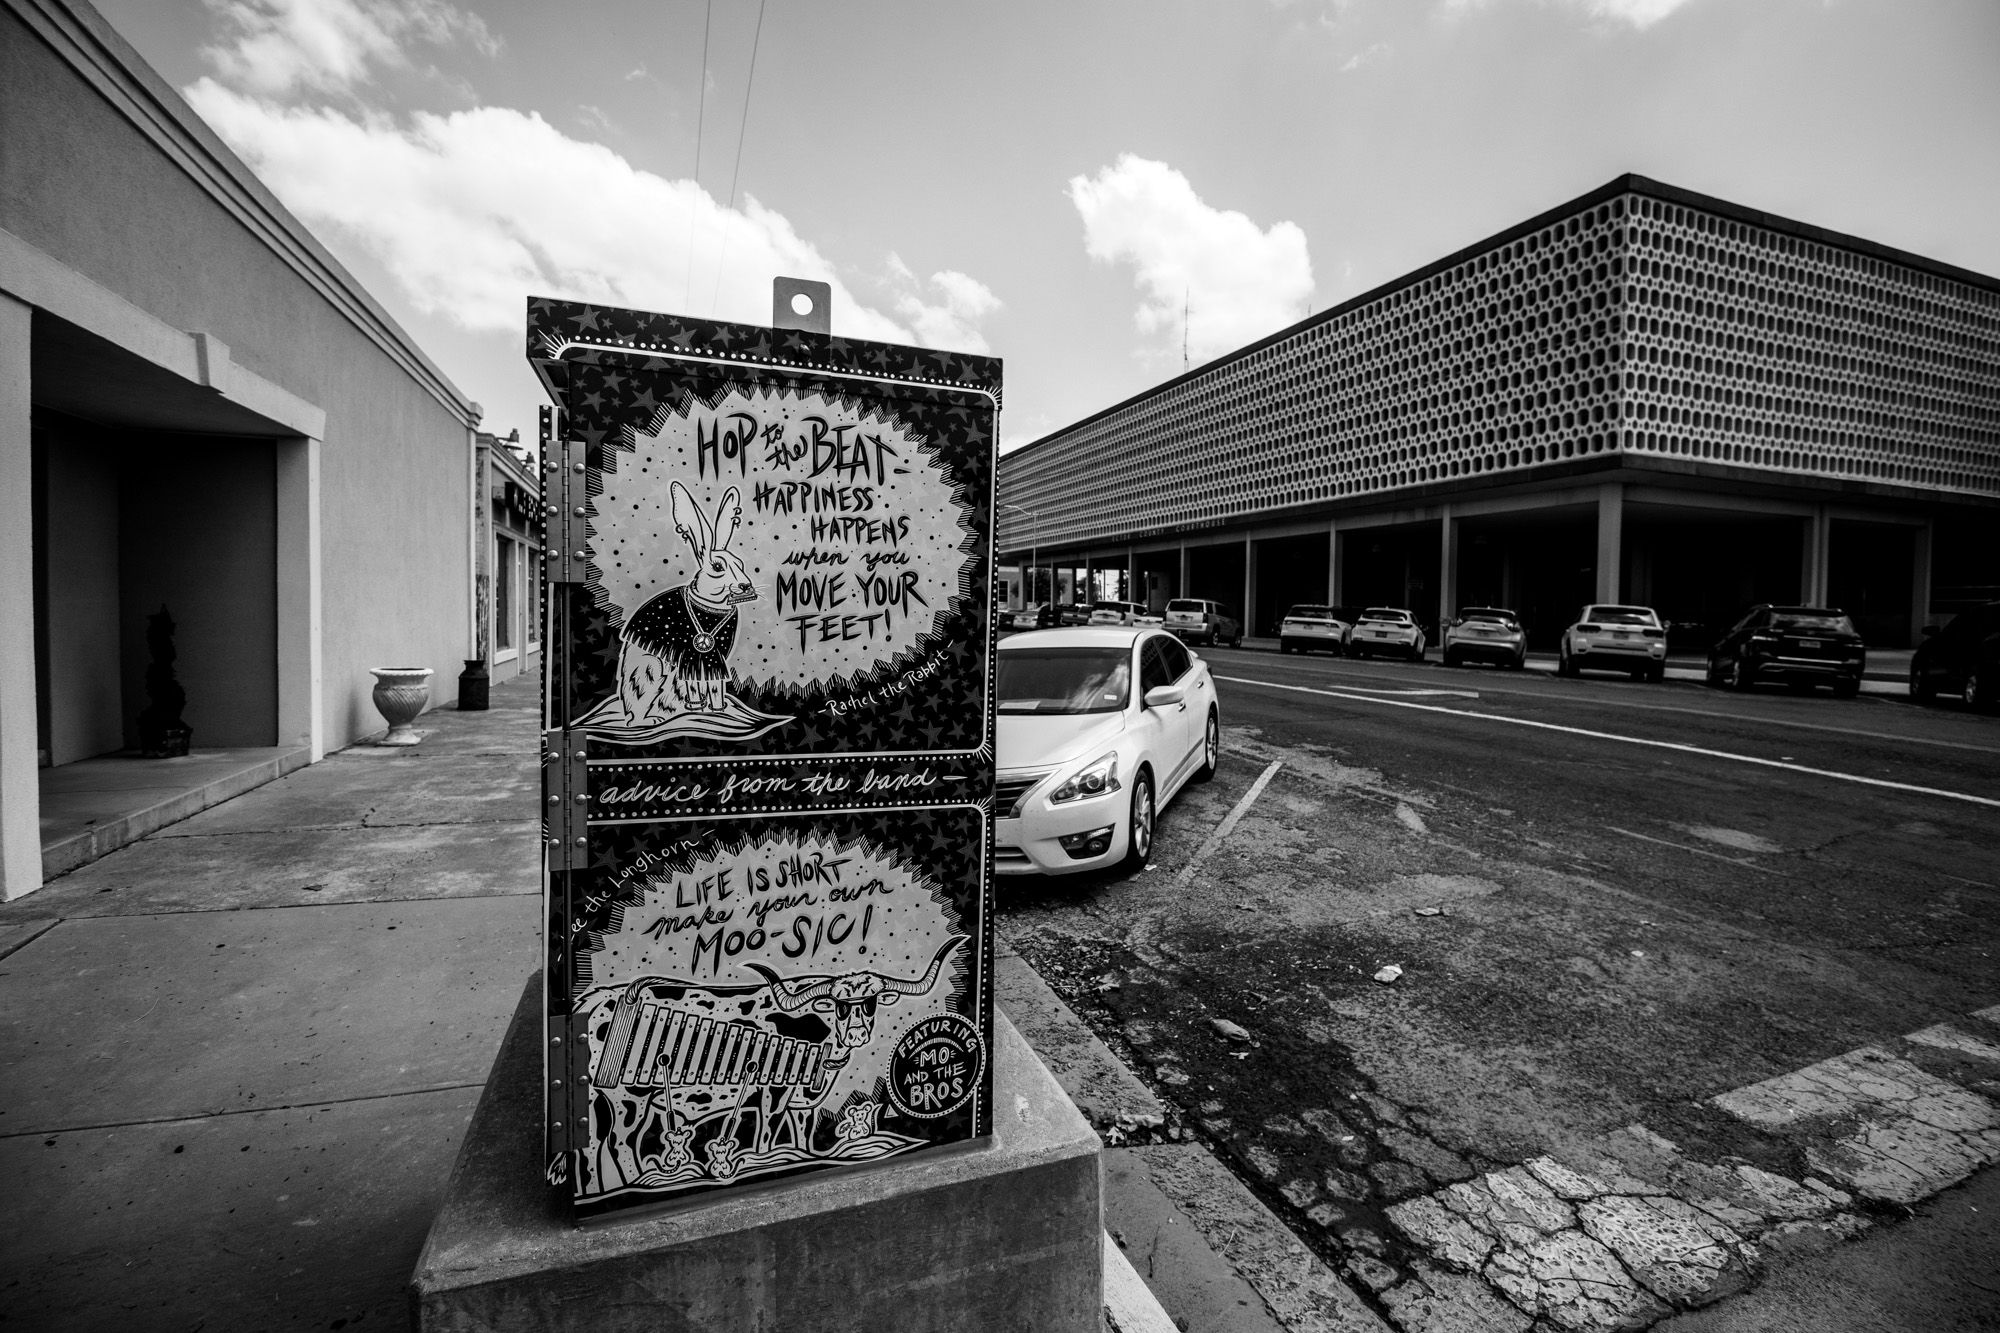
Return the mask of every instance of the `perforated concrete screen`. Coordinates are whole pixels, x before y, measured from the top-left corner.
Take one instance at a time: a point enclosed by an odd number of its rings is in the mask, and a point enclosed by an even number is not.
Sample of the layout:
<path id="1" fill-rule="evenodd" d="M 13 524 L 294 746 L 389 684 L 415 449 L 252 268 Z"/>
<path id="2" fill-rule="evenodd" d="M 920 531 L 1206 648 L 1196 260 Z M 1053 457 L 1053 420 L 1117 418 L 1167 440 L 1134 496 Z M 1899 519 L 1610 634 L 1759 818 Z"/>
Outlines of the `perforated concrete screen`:
<path id="1" fill-rule="evenodd" d="M 1412 492 L 1558 476 L 1594 459 L 1721 475 L 1845 479 L 1917 495 L 2000 496 L 2000 283 L 1946 276 L 1941 265 L 1899 262 L 1886 251 L 1758 215 L 1631 178 L 1052 436 L 1001 461 L 1001 495 L 1038 516 L 1042 547 L 1237 524 Z M 1009 509 L 1000 527 L 1002 549 L 1025 549 L 1030 521 Z"/>

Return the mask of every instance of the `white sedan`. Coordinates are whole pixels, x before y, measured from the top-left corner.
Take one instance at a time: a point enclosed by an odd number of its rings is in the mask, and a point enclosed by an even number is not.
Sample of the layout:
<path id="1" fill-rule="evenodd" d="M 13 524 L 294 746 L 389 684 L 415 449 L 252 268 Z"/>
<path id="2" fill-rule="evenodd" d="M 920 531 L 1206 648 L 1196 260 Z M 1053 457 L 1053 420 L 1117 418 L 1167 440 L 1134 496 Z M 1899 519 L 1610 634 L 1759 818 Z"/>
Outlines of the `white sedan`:
<path id="1" fill-rule="evenodd" d="M 1347 651 L 1350 656 L 1361 657 L 1392 653 L 1412 661 L 1422 661 L 1426 646 L 1425 633 L 1409 610 L 1394 608 L 1372 607 L 1365 610 L 1353 626 L 1347 638 Z"/>
<path id="2" fill-rule="evenodd" d="M 1219 725 L 1215 688 L 1206 664 L 1172 635 L 1155 629 L 1094 626 L 1027 632 L 996 645 L 997 750 L 995 868 L 1001 874 L 1065 874 L 1115 865 L 1136 871 L 1149 860 L 1157 814 L 1187 782 L 1212 778 L 1219 758 Z"/>

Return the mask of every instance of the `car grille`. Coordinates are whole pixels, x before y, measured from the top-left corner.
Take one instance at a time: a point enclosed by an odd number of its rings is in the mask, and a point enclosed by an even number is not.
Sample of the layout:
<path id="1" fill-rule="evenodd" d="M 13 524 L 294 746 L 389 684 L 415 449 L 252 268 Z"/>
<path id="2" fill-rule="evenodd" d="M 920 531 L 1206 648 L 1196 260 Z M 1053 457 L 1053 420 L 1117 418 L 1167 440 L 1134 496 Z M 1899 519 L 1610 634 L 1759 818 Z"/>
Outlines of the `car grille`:
<path id="1" fill-rule="evenodd" d="M 1014 817 L 1021 799 L 1037 784 L 1050 774 L 1054 769 L 1046 769 L 1030 772 L 1016 772 L 1003 774 L 996 778 L 994 809 L 996 819 Z"/>

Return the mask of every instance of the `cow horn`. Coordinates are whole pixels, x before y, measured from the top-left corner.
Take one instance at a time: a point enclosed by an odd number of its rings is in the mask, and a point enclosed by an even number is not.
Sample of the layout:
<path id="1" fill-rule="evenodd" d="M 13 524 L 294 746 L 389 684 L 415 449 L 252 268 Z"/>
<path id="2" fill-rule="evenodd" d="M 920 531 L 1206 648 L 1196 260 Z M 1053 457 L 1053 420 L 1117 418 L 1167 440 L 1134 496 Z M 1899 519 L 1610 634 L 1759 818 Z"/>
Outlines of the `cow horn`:
<path id="1" fill-rule="evenodd" d="M 945 960 L 950 953 L 970 938 L 962 935 L 953 935 L 941 946 L 927 970 L 920 979 L 905 981 L 887 977 L 881 977 L 884 991 L 904 995 L 918 995 L 928 992 L 932 987 Z"/>
<path id="2" fill-rule="evenodd" d="M 834 979 L 830 977 L 818 977 L 783 979 L 761 963 L 747 962 L 746 966 L 763 976 L 771 985 L 776 1002 L 786 1013 L 794 1013 L 830 992 Z M 792 987 L 801 984 L 805 987 L 801 990 L 793 990 Z"/>

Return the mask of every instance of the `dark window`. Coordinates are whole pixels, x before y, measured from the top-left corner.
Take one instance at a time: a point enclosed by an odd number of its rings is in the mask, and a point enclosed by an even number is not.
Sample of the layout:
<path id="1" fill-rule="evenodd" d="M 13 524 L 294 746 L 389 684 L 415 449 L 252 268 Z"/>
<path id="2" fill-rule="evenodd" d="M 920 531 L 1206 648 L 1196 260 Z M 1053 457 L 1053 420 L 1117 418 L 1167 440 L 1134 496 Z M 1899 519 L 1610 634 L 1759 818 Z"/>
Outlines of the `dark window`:
<path id="1" fill-rule="evenodd" d="M 1157 687 L 1172 684 L 1176 676 L 1169 668 L 1163 651 L 1162 640 L 1158 637 L 1149 637 L 1141 647 L 1141 696 Z"/>
<path id="2" fill-rule="evenodd" d="M 1159 643 L 1171 680 L 1178 681 L 1192 669 L 1192 664 L 1186 649 L 1177 639 L 1169 638 L 1155 641 Z"/>

